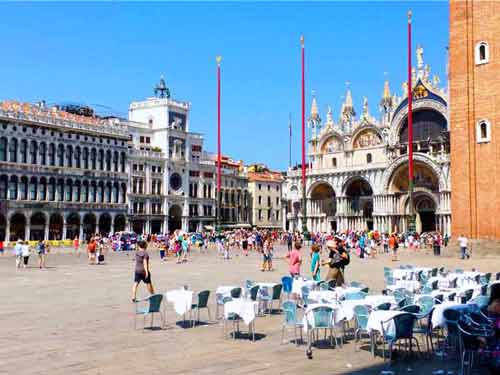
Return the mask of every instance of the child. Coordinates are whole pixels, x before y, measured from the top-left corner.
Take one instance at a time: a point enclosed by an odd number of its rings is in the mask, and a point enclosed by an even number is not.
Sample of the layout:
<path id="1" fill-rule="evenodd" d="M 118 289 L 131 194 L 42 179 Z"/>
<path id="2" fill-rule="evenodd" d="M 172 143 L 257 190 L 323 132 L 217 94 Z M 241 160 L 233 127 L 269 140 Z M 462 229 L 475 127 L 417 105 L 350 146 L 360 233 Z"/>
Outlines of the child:
<path id="1" fill-rule="evenodd" d="M 312 250 L 311 269 L 313 280 L 317 281 L 321 281 L 320 270 L 320 263 L 321 265 L 320 256 L 320 246 L 316 244 L 312 246 Z"/>

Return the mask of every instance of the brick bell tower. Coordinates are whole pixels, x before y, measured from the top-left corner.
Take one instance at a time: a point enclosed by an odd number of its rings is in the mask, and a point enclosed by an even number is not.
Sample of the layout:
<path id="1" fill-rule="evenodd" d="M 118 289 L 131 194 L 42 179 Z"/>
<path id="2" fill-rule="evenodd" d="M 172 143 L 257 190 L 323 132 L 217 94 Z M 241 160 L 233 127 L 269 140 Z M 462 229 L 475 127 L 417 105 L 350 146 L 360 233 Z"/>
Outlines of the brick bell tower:
<path id="1" fill-rule="evenodd" d="M 449 80 L 450 88 L 451 167 L 452 195 L 452 232 L 454 236 L 464 234 L 471 238 L 500 240 L 500 1 L 460 0 L 450 0 Z"/>

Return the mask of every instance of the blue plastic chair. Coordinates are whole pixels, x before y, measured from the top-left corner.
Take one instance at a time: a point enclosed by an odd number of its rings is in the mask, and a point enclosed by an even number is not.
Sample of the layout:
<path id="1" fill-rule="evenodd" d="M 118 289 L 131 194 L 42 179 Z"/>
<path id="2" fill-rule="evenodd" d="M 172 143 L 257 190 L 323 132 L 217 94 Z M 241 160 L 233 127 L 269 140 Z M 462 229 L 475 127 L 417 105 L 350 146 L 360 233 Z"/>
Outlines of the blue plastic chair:
<path id="1" fill-rule="evenodd" d="M 303 305 L 303 307 L 307 307 L 306 306 L 311 303 L 310 302 L 308 298 L 310 291 L 310 290 L 307 286 L 303 286 L 301 289 Z"/>
<path id="2" fill-rule="evenodd" d="M 354 349 L 356 352 L 356 342 L 358 342 L 362 333 L 368 334 L 370 338 L 371 347 L 371 351 L 373 351 L 373 344 L 372 340 L 371 331 L 367 327 L 368 320 L 369 316 L 369 312 L 367 307 L 363 305 L 358 305 L 353 308 L 356 327 L 354 334 L 355 343 L 354 345 Z"/>
<path id="3" fill-rule="evenodd" d="M 346 293 L 344 297 L 345 297 L 345 300 L 360 300 L 365 299 L 366 295 L 364 292 L 352 292 L 350 293 Z"/>
<path id="4" fill-rule="evenodd" d="M 272 296 L 269 292 L 269 291 L 268 287 L 264 286 L 263 286 L 259 288 L 259 292 L 257 298 L 258 303 L 259 307 L 258 306 L 259 313 L 265 314 L 266 307 L 269 309 L 271 301 L 272 301 Z"/>
<path id="5" fill-rule="evenodd" d="M 333 330 L 334 326 L 333 323 L 334 311 L 331 307 L 323 306 L 319 306 L 312 309 L 307 313 L 308 329 L 308 339 L 307 352 L 309 352 L 312 345 L 312 341 L 314 337 L 314 333 L 322 329 L 325 330 L 325 340 L 328 329 L 330 332 L 330 344 L 333 345 Z M 312 321 L 313 322 L 312 326 L 309 322 Z M 310 316 L 313 315 L 311 320 Z"/>
<path id="6" fill-rule="evenodd" d="M 288 298 L 292 292 L 293 278 L 289 276 L 285 276 L 283 277 L 282 277 L 281 281 L 283 288 L 283 292 L 287 294 Z"/>
<path id="7" fill-rule="evenodd" d="M 385 353 L 385 343 L 389 344 L 388 345 L 389 353 L 389 358 L 393 357 L 392 356 L 392 349 L 394 344 L 399 340 L 403 339 L 410 340 L 410 352 L 412 352 L 412 342 L 415 341 L 416 342 L 418 351 L 420 352 L 420 349 L 418 341 L 413 335 L 413 331 L 416 319 L 416 315 L 409 313 L 402 313 L 386 321 L 381 323 L 382 335 L 384 342 L 383 348 L 383 352 L 384 362 L 386 358 Z M 385 325 L 392 320 L 394 321 L 394 332 L 390 332 L 386 330 Z"/>
<path id="8" fill-rule="evenodd" d="M 134 329 L 136 329 L 137 316 L 142 315 L 144 319 L 143 329 L 145 329 L 146 316 L 151 314 L 151 323 L 150 327 L 152 330 L 154 319 L 154 314 L 156 313 L 160 314 L 160 317 L 162 321 L 162 328 L 165 324 L 165 321 L 163 313 L 161 310 L 161 306 L 164 296 L 161 294 L 154 294 L 144 299 L 136 301 L 134 323 Z M 143 302 L 147 302 L 147 306 L 141 308 L 138 304 Z"/>
<path id="9" fill-rule="evenodd" d="M 303 337 L 302 332 L 303 324 L 298 320 L 297 311 L 297 306 L 295 302 L 290 300 L 282 302 L 282 308 L 284 315 L 284 320 L 282 324 L 282 332 L 281 343 L 283 344 L 286 329 L 292 329 L 293 327 L 294 333 L 294 341 L 298 346 L 297 335 L 297 329 L 300 329 L 301 342 Z"/>

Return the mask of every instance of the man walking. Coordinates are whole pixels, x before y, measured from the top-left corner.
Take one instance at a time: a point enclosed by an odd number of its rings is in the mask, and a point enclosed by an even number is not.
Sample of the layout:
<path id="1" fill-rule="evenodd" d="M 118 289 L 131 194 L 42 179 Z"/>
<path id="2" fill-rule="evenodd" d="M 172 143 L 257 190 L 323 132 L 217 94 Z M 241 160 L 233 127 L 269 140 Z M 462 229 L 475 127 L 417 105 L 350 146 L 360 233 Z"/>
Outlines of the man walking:
<path id="1" fill-rule="evenodd" d="M 461 259 L 465 259 L 466 256 L 468 260 L 470 257 L 470 255 L 467 249 L 468 241 L 467 237 L 466 237 L 462 234 L 458 237 L 457 241 L 458 240 L 460 248 Z"/>

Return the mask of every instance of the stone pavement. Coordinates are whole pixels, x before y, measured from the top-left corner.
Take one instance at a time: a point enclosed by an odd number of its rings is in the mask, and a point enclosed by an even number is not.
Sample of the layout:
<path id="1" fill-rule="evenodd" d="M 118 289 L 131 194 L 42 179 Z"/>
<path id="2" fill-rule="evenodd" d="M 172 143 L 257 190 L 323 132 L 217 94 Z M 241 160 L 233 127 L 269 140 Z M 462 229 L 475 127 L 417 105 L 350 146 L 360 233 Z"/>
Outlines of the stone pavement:
<path id="1" fill-rule="evenodd" d="M 191 328 L 183 328 L 175 322 L 180 319 L 168 303 L 168 328 L 161 330 L 133 330 L 133 306 L 130 300 L 130 291 L 133 278 L 133 253 L 107 254 L 106 265 L 88 266 L 85 255 L 49 254 L 47 270 L 37 270 L 35 256 L 31 258 L 32 268 L 16 270 L 12 256 L 0 257 L 0 374 L 222 374 L 250 374 L 261 373 L 284 374 L 379 374 L 386 366 L 379 357 L 374 358 L 365 350 L 355 352 L 352 341 L 339 349 L 329 348 L 315 349 L 313 360 L 306 359 L 304 347 L 291 344 L 280 345 L 282 315 L 258 317 L 255 330 L 259 335 L 259 341 L 223 339 L 220 323 L 211 323 Z M 194 254 L 188 264 L 177 265 L 172 259 L 160 263 L 157 252 L 152 251 L 152 278 L 158 293 L 188 284 L 195 291 L 206 289 L 213 291 L 210 299 L 212 316 L 215 314 L 215 289 L 220 285 L 242 284 L 245 279 L 260 281 L 277 281 L 288 272 L 286 260 L 274 259 L 275 272 L 259 272 L 260 258 L 255 253 L 247 257 L 234 255 L 231 260 L 225 261 L 213 254 Z M 498 272 L 499 258 L 491 256 L 462 261 L 451 256 L 435 258 L 431 255 L 415 254 L 403 249 L 400 263 L 391 262 L 388 256 L 363 261 L 353 258 L 347 272 L 347 279 L 364 282 L 373 290 L 380 291 L 383 287 L 383 265 L 395 266 L 401 263 L 411 263 L 423 266 L 440 266 L 469 268 L 476 267 L 482 271 Z M 430 374 L 437 369 L 457 370 L 457 362 L 426 361 L 399 361 L 392 369 L 398 374 Z M 280 247 L 276 253 L 277 257 L 282 256 L 285 250 Z M 308 273 L 310 264 L 308 260 L 302 271 Z M 141 285 L 140 294 L 145 295 L 145 288 Z M 201 312 L 202 320 L 206 320 L 205 310 Z"/>

